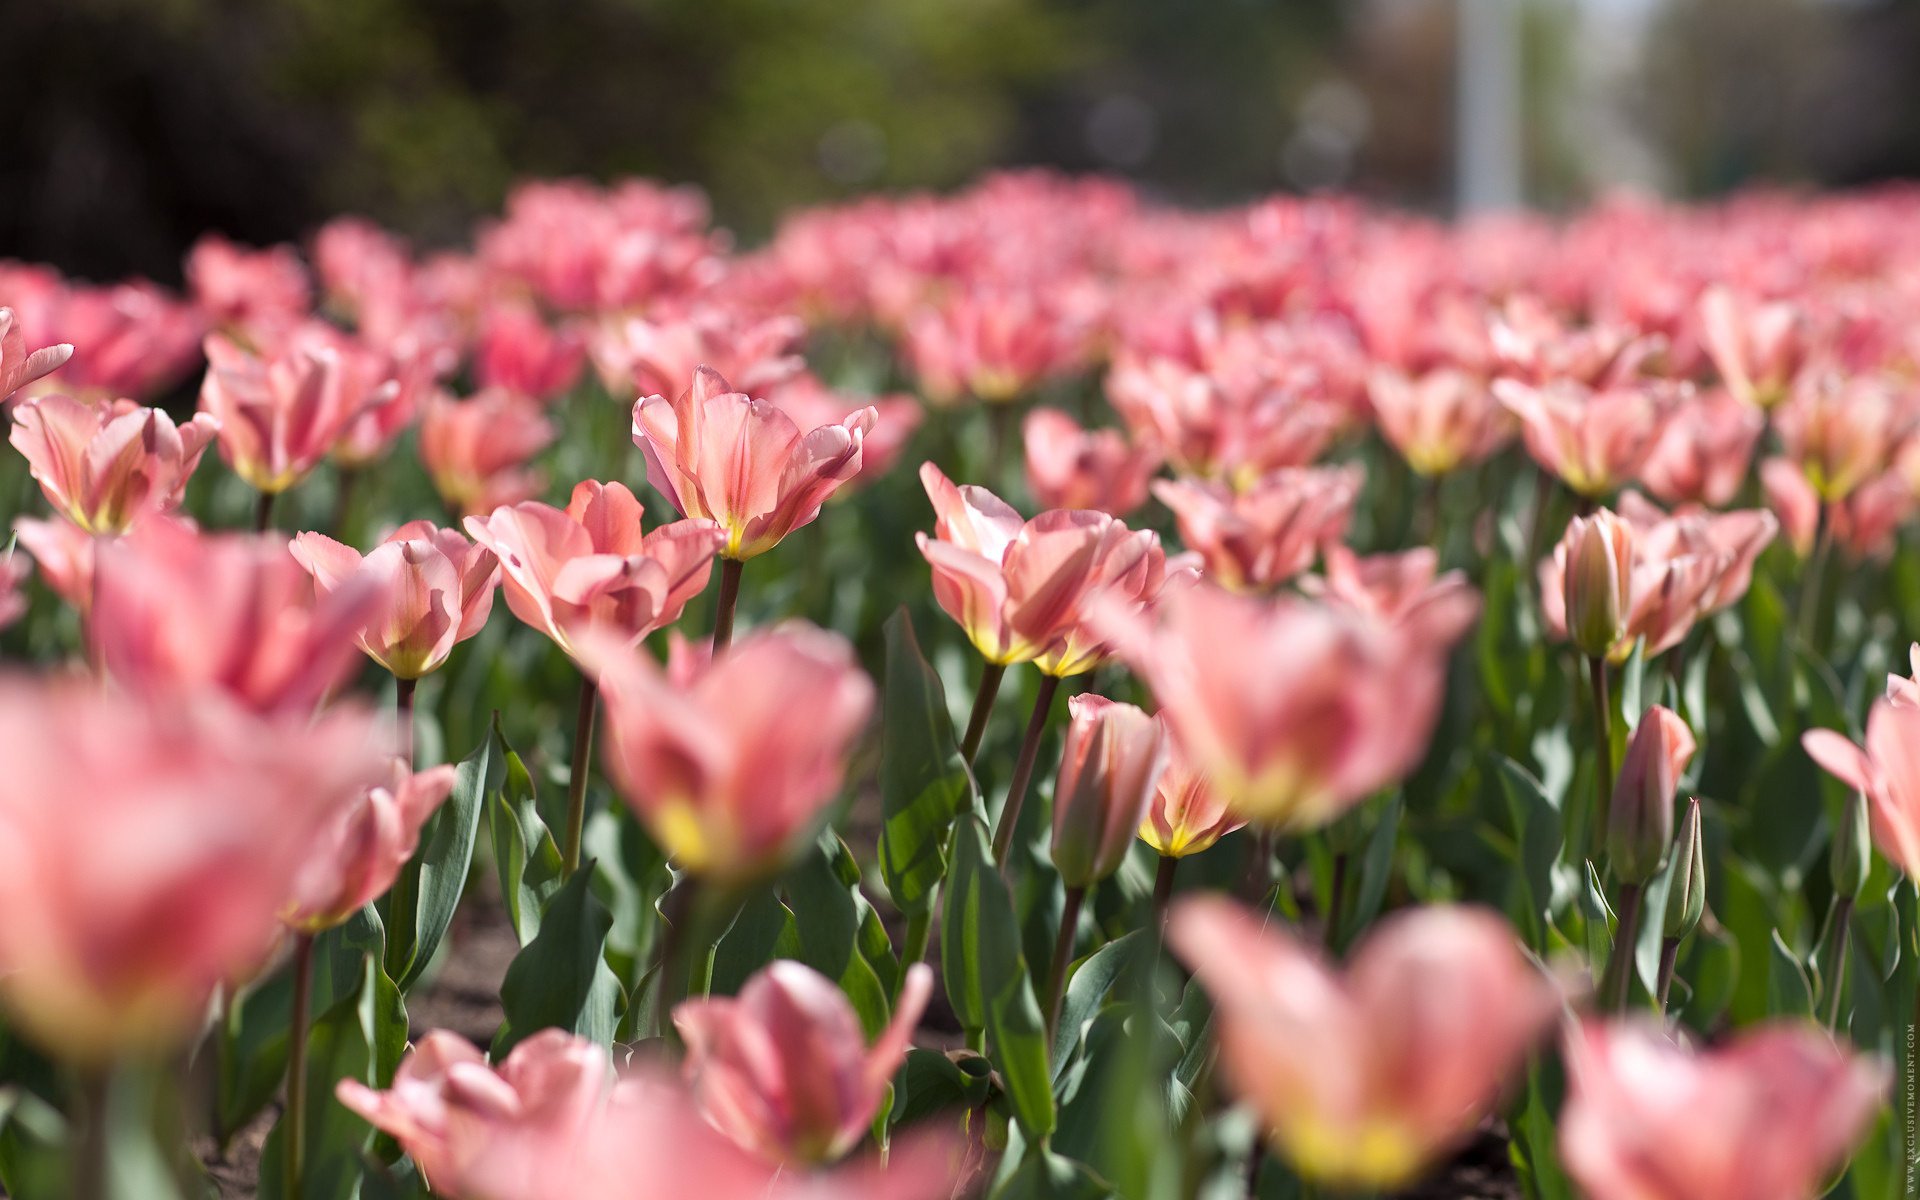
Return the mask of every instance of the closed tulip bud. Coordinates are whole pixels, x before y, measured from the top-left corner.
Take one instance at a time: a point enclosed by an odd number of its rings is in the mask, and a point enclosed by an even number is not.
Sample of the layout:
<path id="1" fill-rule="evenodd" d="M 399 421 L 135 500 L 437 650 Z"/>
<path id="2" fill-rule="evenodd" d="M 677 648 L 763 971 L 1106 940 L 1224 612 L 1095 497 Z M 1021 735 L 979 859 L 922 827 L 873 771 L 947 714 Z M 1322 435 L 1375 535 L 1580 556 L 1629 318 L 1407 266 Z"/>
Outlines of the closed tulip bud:
<path id="1" fill-rule="evenodd" d="M 1625 883 L 1642 884 L 1653 878 L 1663 863 L 1673 836 L 1673 803 L 1679 776 L 1696 749 L 1696 742 L 1685 721 L 1670 710 L 1656 705 L 1643 716 L 1630 742 L 1614 788 L 1608 816 L 1607 850 L 1614 874 Z"/>
<path id="2" fill-rule="evenodd" d="M 1676 941 L 1687 936 L 1696 928 L 1705 911 L 1706 878 L 1700 802 L 1694 797 L 1690 802 L 1674 847 L 1677 858 L 1669 888 L 1663 933 L 1666 939 Z"/>
<path id="3" fill-rule="evenodd" d="M 1865 886 L 1871 866 L 1870 841 L 1870 819 L 1867 806 L 1856 797 L 1849 797 L 1843 815 L 1830 844 L 1830 875 L 1835 892 L 1844 897 L 1858 897 Z"/>
<path id="4" fill-rule="evenodd" d="M 1578 650 L 1591 657 L 1607 655 L 1624 630 L 1627 617 L 1632 560 L 1632 537 L 1629 527 L 1608 510 L 1602 509 L 1590 517 L 1575 517 L 1554 555 L 1563 562 L 1564 608 L 1569 639 Z"/>
<path id="5" fill-rule="evenodd" d="M 1053 861 L 1066 888 L 1086 888 L 1112 874 L 1119 867 L 1142 821 L 1166 762 L 1165 735 L 1160 723 L 1137 707 L 1083 694 L 1070 700 L 1070 723 L 1054 798 Z"/>

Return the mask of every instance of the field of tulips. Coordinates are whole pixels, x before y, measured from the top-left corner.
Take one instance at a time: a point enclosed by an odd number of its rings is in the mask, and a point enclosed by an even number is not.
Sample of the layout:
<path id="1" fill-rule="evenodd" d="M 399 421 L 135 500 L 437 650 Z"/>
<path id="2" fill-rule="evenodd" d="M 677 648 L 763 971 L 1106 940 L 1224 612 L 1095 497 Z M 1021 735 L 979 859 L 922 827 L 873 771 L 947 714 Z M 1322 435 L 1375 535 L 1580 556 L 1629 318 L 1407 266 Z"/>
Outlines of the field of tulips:
<path id="1" fill-rule="evenodd" d="M 0 1186 L 11 1197 L 546 1200 L 1317 1197 L 1758 1200 L 1911 1196 L 1920 802 L 1920 478 L 1920 192 L 1744 196 L 1703 208 L 1616 197 L 1566 219 L 1511 216 L 1452 226 L 1334 198 L 1279 198 L 1224 212 L 1168 210 L 1109 182 L 1013 173 L 952 196 L 877 197 L 792 215 L 763 247 L 736 247 L 689 189 L 528 182 L 464 246 L 429 253 L 355 218 L 266 250 L 206 237 L 186 259 L 184 292 L 0 261 L 0 383 L 15 451 L 0 469 L 13 535 L 0 584 Z"/>

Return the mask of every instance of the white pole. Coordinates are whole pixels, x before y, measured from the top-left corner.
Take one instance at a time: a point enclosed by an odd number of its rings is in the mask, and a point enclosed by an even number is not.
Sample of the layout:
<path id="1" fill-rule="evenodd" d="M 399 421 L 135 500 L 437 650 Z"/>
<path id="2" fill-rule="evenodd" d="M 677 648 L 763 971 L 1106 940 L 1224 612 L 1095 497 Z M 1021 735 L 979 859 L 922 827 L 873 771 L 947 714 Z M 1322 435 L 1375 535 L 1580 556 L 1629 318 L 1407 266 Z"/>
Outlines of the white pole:
<path id="1" fill-rule="evenodd" d="M 1457 0 L 1456 207 L 1461 215 L 1518 207 L 1523 203 L 1520 59 L 1521 55 L 1519 0 Z"/>

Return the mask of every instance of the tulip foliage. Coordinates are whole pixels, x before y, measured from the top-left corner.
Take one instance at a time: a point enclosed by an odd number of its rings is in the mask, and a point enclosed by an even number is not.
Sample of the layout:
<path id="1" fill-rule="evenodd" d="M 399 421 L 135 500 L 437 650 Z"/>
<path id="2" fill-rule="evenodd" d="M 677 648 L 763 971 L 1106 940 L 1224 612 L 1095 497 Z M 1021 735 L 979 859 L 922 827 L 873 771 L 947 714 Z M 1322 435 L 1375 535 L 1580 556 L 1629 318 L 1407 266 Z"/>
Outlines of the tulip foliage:
<path id="1" fill-rule="evenodd" d="M 1339 199 L 1274 199 L 1208 215 L 1160 209 L 1116 184 L 1019 173 L 946 197 L 876 198 L 794 214 L 765 245 L 739 249 L 691 189 L 529 182 L 461 249 L 427 253 L 352 217 L 266 250 L 208 237 L 187 258 L 184 293 L 0 261 L 0 371 L 14 537 L 0 580 L 0 1192 L 16 1197 L 541 1200 L 1523 1196 L 1539 1200 L 1876 1200 L 1901 1193 L 1914 1155 L 1912 1021 L 1920 986 L 1920 536 L 1920 201 L 1908 193 L 1744 198 L 1702 210 L 1619 199 L 1570 218 L 1441 225 Z"/>

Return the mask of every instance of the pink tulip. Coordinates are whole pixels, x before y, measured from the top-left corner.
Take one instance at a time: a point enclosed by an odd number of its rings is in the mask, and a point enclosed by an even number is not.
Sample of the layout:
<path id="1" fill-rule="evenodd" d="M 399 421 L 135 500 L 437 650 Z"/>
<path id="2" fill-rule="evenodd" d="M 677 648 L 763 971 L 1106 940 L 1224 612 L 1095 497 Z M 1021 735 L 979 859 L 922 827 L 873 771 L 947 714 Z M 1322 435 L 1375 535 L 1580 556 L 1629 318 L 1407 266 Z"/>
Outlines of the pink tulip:
<path id="1" fill-rule="evenodd" d="M 1085 358 L 1088 338 L 1084 322 L 1053 294 L 1035 289 L 978 286 L 959 291 L 917 310 L 907 324 L 903 350 L 923 394 L 936 404 L 951 403 L 968 394 L 987 403 L 1010 403 L 1042 383 L 1073 371 Z"/>
<path id="2" fill-rule="evenodd" d="M 1560 1007 L 1560 989 L 1525 957 L 1508 925 L 1489 910 L 1438 906 L 1408 910 L 1386 918 L 1363 941 L 1344 972 L 1336 973 L 1295 936 L 1224 899 L 1199 896 L 1176 903 L 1167 932 L 1171 946 L 1192 968 L 1214 1001 L 1221 1064 L 1232 1090 L 1258 1114 L 1272 1142 L 1300 1174 L 1319 1183 L 1357 1190 L 1397 1190 L 1413 1182 L 1467 1137 L 1494 1105 Z"/>
<path id="3" fill-rule="evenodd" d="M 1585 498 L 1605 497 L 1638 474 L 1660 435 L 1680 393 L 1666 385 L 1651 381 L 1596 390 L 1567 381 L 1536 388 L 1502 379 L 1494 384 L 1495 395 L 1522 421 L 1523 438 L 1529 454 L 1539 466 Z"/>
<path id="4" fill-rule="evenodd" d="M 1243 827 L 1246 821 L 1236 817 L 1205 775 L 1194 768 L 1176 739 L 1166 737 L 1167 761 L 1138 832 L 1139 838 L 1164 857 L 1179 858 L 1197 854 L 1211 848 L 1220 838 Z M 1165 714 L 1155 718 L 1165 728 Z"/>
<path id="5" fill-rule="evenodd" d="M 686 520 L 642 532 L 642 503 L 623 485 L 588 480 L 577 485 L 565 511 L 533 500 L 495 510 L 489 518 L 467 517 L 467 533 L 498 557 L 508 607 L 520 620 L 550 637 L 571 656 L 579 658 L 579 637 L 594 627 L 632 643 L 677 620 L 688 601 L 705 589 L 722 535 L 711 522 Z"/>
<path id="6" fill-rule="evenodd" d="M 1773 421 L 1787 458 L 1798 464 L 1822 502 L 1845 500 L 1858 487 L 1886 470 L 1914 424 L 1911 406 L 1896 394 L 1894 381 L 1865 377 L 1842 379 L 1830 375 L 1810 380 L 1797 388 L 1777 412 Z"/>
<path id="7" fill-rule="evenodd" d="M 502 304 L 490 308 L 482 319 L 475 348 L 474 379 L 482 389 L 501 389 L 543 403 L 565 395 L 578 380 L 585 358 L 585 346 L 573 331 L 552 329 L 534 310 L 527 306 Z"/>
<path id="8" fill-rule="evenodd" d="M 1301 578 L 1300 585 L 1304 593 L 1346 606 L 1390 624 L 1408 624 L 1428 628 L 1449 643 L 1456 641 L 1479 612 L 1477 594 L 1460 571 L 1438 572 L 1438 554 L 1428 546 L 1397 553 L 1359 556 L 1346 546 L 1335 543 L 1325 547 L 1325 575 Z M 1443 613 L 1446 619 L 1436 626 L 1428 621 L 1428 613 Z"/>
<path id="9" fill-rule="evenodd" d="M 775 393 L 804 375 L 804 361 L 798 351 L 807 329 L 803 323 L 791 316 L 757 316 L 719 305 L 703 304 L 683 313 L 652 318 L 622 317 L 600 325 L 590 346 L 603 382 L 611 393 L 676 395 L 702 367 L 710 368 L 747 394 L 776 398 Z M 843 407 L 805 429 L 840 420 L 848 410 Z"/>
<path id="10" fill-rule="evenodd" d="M 96 545 L 90 632 L 99 660 L 116 682 L 133 693 L 157 699 L 206 690 L 218 691 L 255 712 L 305 714 L 352 669 L 355 634 L 387 600 L 372 578 L 358 578 L 315 600 L 313 584 L 281 538 L 271 535 L 203 534 L 166 521 L 144 523 L 132 536 Z"/>
<path id="11" fill-rule="evenodd" d="M 1369 377 L 1369 392 L 1377 428 L 1416 473 L 1434 478 L 1483 461 L 1512 438 L 1514 421 L 1484 380 L 1462 371 L 1443 367 L 1414 378 L 1382 366 Z"/>
<path id="12" fill-rule="evenodd" d="M 1910 647 L 1909 661 L 1911 672 L 1908 676 L 1889 675 L 1886 693 L 1886 699 L 1897 707 L 1920 708 L 1920 641 Z"/>
<path id="13" fill-rule="evenodd" d="M 837 422 L 847 412 L 861 405 L 872 406 L 878 418 L 862 442 L 860 474 L 844 486 L 849 491 L 887 474 L 904 454 L 914 433 L 926 413 L 919 399 L 903 392 L 882 396 L 853 396 L 831 390 L 810 375 L 801 373 L 769 390 L 767 399 L 790 416 L 801 429 L 814 429 Z"/>
<path id="14" fill-rule="evenodd" d="M 1893 554 L 1901 526 L 1913 515 L 1917 500 L 1907 481 L 1894 471 L 1879 475 L 1858 486 L 1846 499 L 1825 504 L 1799 466 L 1785 458 L 1769 458 L 1761 464 L 1760 475 L 1770 508 L 1778 518 L 1781 531 L 1798 556 L 1806 559 L 1815 547 L 1823 510 L 1834 545 L 1852 560 L 1885 560 Z"/>
<path id="15" fill-rule="evenodd" d="M 1669 420 L 1640 469 L 1639 478 L 1662 502 L 1723 506 L 1732 501 L 1747 478 L 1754 450 L 1766 423 L 1763 414 L 1724 391 L 1719 389 L 1681 404 Z"/>
<path id="16" fill-rule="evenodd" d="M 440 392 L 429 397 L 424 408 L 419 439 L 419 455 L 443 501 L 469 518 L 532 499 L 546 486 L 544 476 L 526 465 L 555 440 L 556 430 L 534 402 L 506 391 L 488 390 L 462 401 Z"/>
<path id="17" fill-rule="evenodd" d="M 132 281 L 104 287 L 63 286 L 46 323 L 54 335 L 73 346 L 72 356 L 59 370 L 58 389 L 88 400 L 131 398 L 147 402 L 173 386 L 199 363 L 205 322 L 197 310 L 149 281 Z M 0 331 L 0 387 L 19 362 L 46 364 L 41 350 L 22 360 L 6 345 L 7 337 Z"/>
<path id="18" fill-rule="evenodd" d="M 260 492 L 275 494 L 293 487 L 325 459 L 353 421 L 366 410 L 390 401 L 398 385 L 370 378 L 357 360 L 345 357 L 331 334 L 305 327 L 264 358 L 217 334 L 208 337 L 205 347 L 210 366 L 201 388 L 200 409 L 218 421 L 221 455 L 241 477 Z"/>
<path id="19" fill-rule="evenodd" d="M 194 302 L 215 324 L 243 330 L 271 330 L 289 327 L 307 316 L 312 304 L 312 285 L 295 249 L 285 244 L 258 250 L 240 245 L 211 233 L 195 243 L 186 259 L 185 274 Z"/>
<path id="20" fill-rule="evenodd" d="M 313 934 L 338 925 L 387 892 L 416 850 L 423 825 L 451 792 L 457 770 L 448 764 L 413 773 L 402 759 L 394 759 L 388 779 L 365 789 L 319 833 L 297 878 L 294 904 L 281 916 L 285 924 L 297 931 Z"/>
<path id="21" fill-rule="evenodd" d="M 1137 707 L 1085 693 L 1069 700 L 1070 719 L 1054 793 L 1052 859 L 1064 885 L 1070 889 L 1086 889 L 1117 871 L 1145 817 L 1166 763 L 1165 732 L 1161 724 Z"/>
<path id="22" fill-rule="evenodd" d="M 148 511 L 163 511 L 178 507 L 188 479 L 218 429 L 218 421 L 203 412 L 181 427 L 162 410 L 122 404 L 90 406 L 58 393 L 25 400 L 15 408 L 11 442 L 25 456 L 49 503 L 78 527 L 92 533 L 122 533 Z"/>
<path id="23" fill-rule="evenodd" d="M 1388 625 L 1344 608 L 1291 598 L 1268 600 L 1235 595 L 1204 583 L 1170 594 L 1152 618 L 1101 608 L 1095 624 L 1109 631 L 1118 652 L 1150 687 L 1173 735 L 1239 818 L 1271 828 L 1301 832 L 1327 824 L 1350 806 L 1408 773 L 1423 756 L 1439 707 L 1449 646 L 1440 634 L 1463 627 L 1458 615 L 1439 605 L 1413 622 Z"/>
<path id="24" fill-rule="evenodd" d="M 1920 755 L 1920 709 L 1905 701 L 1903 693 L 1876 701 L 1869 712 L 1864 750 L 1834 731 L 1815 729 L 1803 734 L 1802 745 L 1817 764 L 1867 798 L 1873 841 L 1887 859 L 1910 876 L 1920 877 Z"/>
<path id="25" fill-rule="evenodd" d="M 740 561 L 765 553 L 795 529 L 814 521 L 827 497 L 862 470 L 862 443 L 878 418 L 871 405 L 846 416 L 841 422 L 803 432 L 792 418 L 772 404 L 731 390 L 723 377 L 704 367 L 694 375 L 692 388 L 672 402 L 657 394 L 643 398 L 633 409 L 633 439 L 645 452 L 649 481 L 686 517 L 714 520 L 727 536 L 720 556 Z"/>
<path id="26" fill-rule="evenodd" d="M 457 1034 L 437 1030 L 424 1036 L 401 1062 L 389 1090 L 376 1091 L 353 1079 L 340 1080 L 335 1091 L 340 1103 L 398 1142 L 436 1194 L 459 1200 L 555 1200 L 588 1194 L 575 1189 L 596 1153 L 616 1086 L 615 1073 L 605 1049 L 555 1028 L 534 1033 L 514 1047 L 497 1067 L 489 1066 L 483 1053 Z"/>
<path id="27" fill-rule="evenodd" d="M 60 518 L 45 520 L 22 517 L 15 520 L 13 528 L 21 547 L 31 555 L 44 582 L 65 602 L 84 617 L 93 608 L 95 547 L 101 539 Z"/>
<path id="28" fill-rule="evenodd" d="M 1704 291 L 1698 304 L 1702 340 L 1727 390 L 1742 402 L 1765 410 L 1785 399 L 1806 358 L 1808 346 L 1807 323 L 1803 313 L 1793 305 L 1781 302 L 1761 303 L 1718 284 Z"/>
<path id="29" fill-rule="evenodd" d="M 1737 510 L 1720 514 L 1692 508 L 1668 515 L 1632 491 L 1621 496 L 1618 513 L 1632 529 L 1636 554 L 1650 560 L 1674 560 L 1690 555 L 1722 562 L 1722 568 L 1701 603 L 1701 616 L 1720 611 L 1737 602 L 1748 590 L 1756 562 L 1779 531 L 1779 520 L 1764 510 Z"/>
<path id="30" fill-rule="evenodd" d="M 314 579 L 316 593 L 323 598 L 353 579 L 370 579 L 386 603 L 370 617 L 357 636 L 359 647 L 372 659 L 400 679 L 417 679 L 442 665 L 455 645 L 479 633 L 491 611 L 494 588 L 499 578 L 499 562 L 492 550 L 471 543 L 454 529 L 439 529 L 426 521 L 413 521 L 394 531 L 366 556 L 318 532 L 301 533 L 291 542 L 291 554 Z"/>
<path id="31" fill-rule="evenodd" d="M 69 344 L 52 345 L 28 352 L 24 335 L 13 308 L 0 307 L 0 403 L 4 403 L 18 390 L 60 369 L 73 354 L 73 346 Z"/>
<path id="32" fill-rule="evenodd" d="M 24 584 L 31 570 L 31 558 L 10 553 L 0 557 L 0 629 L 10 626 L 26 613 L 28 605 L 28 599 L 23 593 Z"/>
<path id="33" fill-rule="evenodd" d="M 934 537 L 916 534 L 917 545 L 932 567 L 935 598 L 989 662 L 1003 665 L 1038 660 L 1049 674 L 1068 675 L 1092 669 L 1106 654 L 1101 640 L 1086 629 L 1084 616 L 1094 595 L 1124 596 L 1139 605 L 1156 597 L 1165 580 L 1165 556 L 1151 532 L 1131 532 L 1115 518 L 1092 510 L 1048 510 L 1029 522 L 984 487 L 954 485 L 934 464 L 924 463 L 920 475 L 936 513 Z"/>
<path id="34" fill-rule="evenodd" d="M 272 950 L 291 886 L 322 832 L 358 790 L 379 778 L 389 751 L 370 714 L 339 710 L 315 720 L 262 720 L 213 695 L 174 698 L 164 705 L 76 680 L 49 683 L 17 677 L 0 681 L 0 751 L 7 765 L 0 794 L 0 1001 L 17 1027 L 60 1057 L 98 1063 L 128 1052 L 168 1052 L 201 1029 L 214 988 L 257 971 Z"/>
<path id="35" fill-rule="evenodd" d="M 1631 325 L 1602 323 L 1581 327 L 1570 326 L 1538 296 L 1522 292 L 1509 298 L 1489 327 L 1489 342 L 1501 373 L 1535 384 L 1567 381 L 1595 388 L 1630 380 L 1639 373 L 1646 359 L 1662 347 L 1658 339 L 1641 337 Z"/>
<path id="36" fill-rule="evenodd" d="M 1153 486 L 1154 494 L 1173 511 L 1184 543 L 1203 558 L 1208 576 L 1233 591 L 1259 591 L 1274 588 L 1309 568 L 1326 547 L 1343 539 L 1364 477 L 1359 467 L 1282 469 L 1263 476 L 1247 490 L 1236 494 L 1221 485 L 1194 481 L 1160 481 Z"/>
<path id="37" fill-rule="evenodd" d="M 1205 350 L 1198 365 L 1167 357 L 1118 356 L 1106 384 L 1107 395 L 1139 446 L 1157 449 L 1178 472 L 1209 478 L 1238 489 L 1271 470 L 1308 465 L 1320 457 L 1342 426 L 1339 408 L 1303 391 L 1291 381 L 1276 377 L 1272 350 L 1249 334 L 1223 336 Z"/>
<path id="38" fill-rule="evenodd" d="M 1654 876 L 1665 861 L 1674 837 L 1674 804 L 1681 775 L 1698 746 L 1686 721 L 1664 706 L 1654 705 L 1644 713 L 1633 733 L 1616 778 L 1608 811 L 1607 848 L 1608 862 L 1616 878 L 1626 883 L 1644 884 Z"/>
<path id="39" fill-rule="evenodd" d="M 865 1043 L 858 1016 L 838 985 L 797 961 L 776 961 L 751 977 L 737 996 L 692 1000 L 676 1007 L 672 1018 L 687 1046 L 686 1078 L 704 1117 L 736 1144 L 772 1163 L 814 1164 L 840 1159 L 865 1137 L 903 1059 L 932 990 L 932 970 L 923 963 L 911 964 L 890 1022 L 870 1049 Z"/>
<path id="40" fill-rule="evenodd" d="M 1552 638 L 1570 640 L 1581 654 L 1624 663 L 1638 642 L 1649 659 L 1679 644 L 1699 618 L 1710 613 L 1742 561 L 1734 549 L 1709 540 L 1698 547 L 1671 536 L 1641 537 L 1611 510 L 1600 509 L 1592 517 L 1575 517 L 1551 556 L 1541 564 L 1539 575 L 1543 621 Z M 1747 557 L 1744 568 L 1750 574 L 1752 559 Z"/>
<path id="41" fill-rule="evenodd" d="M 873 705 L 873 689 L 845 640 L 802 623 L 752 633 L 715 660 L 683 652 L 664 674 L 647 656 L 632 648 L 601 644 L 588 653 L 606 706 L 604 753 L 610 774 L 655 840 L 684 870 L 729 880 L 751 880 L 779 869 L 814 830 L 843 782 L 847 756 Z"/>
<path id="42" fill-rule="evenodd" d="M 346 470 L 367 469 L 383 459 L 406 431 L 414 427 L 422 415 L 424 398 L 432 393 L 438 381 L 451 373 L 458 361 L 457 351 L 450 346 L 429 342 L 429 335 L 410 333 L 395 336 L 383 349 L 374 350 L 367 343 L 336 339 L 344 359 L 365 378 L 382 380 L 384 402 L 366 407 L 346 427 L 331 451 L 333 461 Z"/>
<path id="43" fill-rule="evenodd" d="M 1739 1034 L 1723 1047 L 1703 1052 L 1689 1051 L 1652 1024 L 1588 1020 L 1568 1035 L 1569 1092 L 1560 1120 L 1560 1159 L 1589 1200 L 1807 1200 L 1821 1194 L 1884 1105 L 1889 1080 L 1884 1065 L 1838 1046 L 1823 1030 L 1787 1021 L 1772 1022 Z"/>
<path id="44" fill-rule="evenodd" d="M 1023 423 L 1026 476 L 1036 502 L 1043 508 L 1094 509 L 1123 518 L 1141 506 L 1147 498 L 1148 482 L 1160 464 L 1157 453 L 1131 447 L 1118 429 L 1083 430 L 1070 416 L 1054 408 L 1032 409 Z"/>

